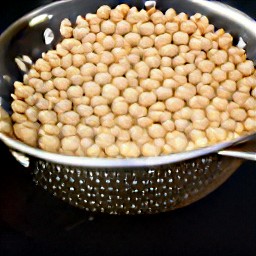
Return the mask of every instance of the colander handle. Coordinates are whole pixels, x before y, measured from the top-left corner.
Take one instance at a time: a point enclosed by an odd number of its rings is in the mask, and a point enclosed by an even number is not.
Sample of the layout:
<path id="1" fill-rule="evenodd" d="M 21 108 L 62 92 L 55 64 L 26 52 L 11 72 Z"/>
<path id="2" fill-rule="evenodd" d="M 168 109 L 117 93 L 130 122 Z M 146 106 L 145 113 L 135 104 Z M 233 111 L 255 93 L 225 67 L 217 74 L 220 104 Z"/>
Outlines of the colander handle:
<path id="1" fill-rule="evenodd" d="M 256 161 L 256 140 L 252 140 L 245 143 L 240 144 L 236 146 L 219 151 L 218 154 L 225 156 L 227 156 L 244 159 L 245 160 L 249 160 Z"/>

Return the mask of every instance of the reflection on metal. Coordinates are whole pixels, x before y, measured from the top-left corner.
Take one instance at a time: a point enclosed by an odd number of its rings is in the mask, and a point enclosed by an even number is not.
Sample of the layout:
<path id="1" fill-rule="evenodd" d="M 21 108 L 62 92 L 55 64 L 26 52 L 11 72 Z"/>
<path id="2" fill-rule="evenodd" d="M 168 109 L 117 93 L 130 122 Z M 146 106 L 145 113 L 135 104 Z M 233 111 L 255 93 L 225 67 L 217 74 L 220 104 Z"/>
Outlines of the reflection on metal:
<path id="1" fill-rule="evenodd" d="M 17 57 L 16 56 L 15 61 L 20 70 L 24 72 L 25 73 L 29 70 L 33 62 L 32 61 L 30 57 L 26 55 L 22 55 L 22 57 Z"/>
<path id="2" fill-rule="evenodd" d="M 42 14 L 40 15 L 39 15 L 33 18 L 29 21 L 29 26 L 32 27 L 46 21 L 46 20 L 50 20 L 53 16 L 54 15 Z"/>
<path id="3" fill-rule="evenodd" d="M 53 31 L 49 28 L 47 28 L 44 32 L 43 36 L 44 35 L 45 44 L 48 45 L 54 40 L 54 35 Z"/>
<path id="4" fill-rule="evenodd" d="M 16 152 L 17 151 L 11 150 L 10 151 L 13 156 L 14 156 L 17 161 L 25 167 L 28 167 L 29 165 L 29 158 L 24 155 L 24 154 Z"/>
<path id="5" fill-rule="evenodd" d="M 11 79 L 9 75 L 3 75 L 3 80 L 7 81 L 9 84 L 11 81 Z"/>
<path id="6" fill-rule="evenodd" d="M 238 47 L 242 49 L 244 49 L 245 48 L 247 44 L 245 42 L 242 37 L 239 37 L 239 40 L 237 46 Z"/>
<path id="7" fill-rule="evenodd" d="M 145 8 L 148 10 L 152 8 L 155 8 L 156 6 L 156 1 L 145 1 Z"/>

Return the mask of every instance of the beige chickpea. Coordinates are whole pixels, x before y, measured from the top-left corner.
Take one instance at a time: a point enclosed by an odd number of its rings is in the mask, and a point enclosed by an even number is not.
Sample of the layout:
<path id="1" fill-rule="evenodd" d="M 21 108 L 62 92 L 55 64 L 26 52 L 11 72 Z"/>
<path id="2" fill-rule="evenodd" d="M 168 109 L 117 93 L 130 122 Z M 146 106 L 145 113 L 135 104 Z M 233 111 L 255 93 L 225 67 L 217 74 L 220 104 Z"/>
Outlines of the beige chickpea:
<path id="1" fill-rule="evenodd" d="M 105 115 L 109 113 L 111 112 L 109 111 L 111 111 L 109 106 L 107 105 L 97 105 L 99 106 L 95 106 L 94 109 L 94 114 L 100 117 Z"/>
<path id="2" fill-rule="evenodd" d="M 168 99 L 167 99 L 165 103 L 167 109 L 172 112 L 175 112 L 179 110 L 184 107 L 185 103 L 182 99 L 176 97 L 172 97 Z"/>
<path id="3" fill-rule="evenodd" d="M 177 55 L 179 51 L 179 49 L 177 45 L 171 44 L 167 44 L 169 45 L 166 45 L 160 48 L 159 50 L 159 54 L 163 57 L 173 57 Z"/>
<path id="4" fill-rule="evenodd" d="M 97 68 L 94 64 L 90 63 L 88 63 L 84 64 L 81 68 L 80 66 L 81 75 L 85 77 L 86 76 L 94 76 L 97 72 Z"/>
<path id="5" fill-rule="evenodd" d="M 190 99 L 194 96 L 196 95 L 196 89 L 194 85 L 187 83 L 186 84 L 179 86 L 175 91 L 175 97 L 185 100 L 189 100 Z"/>
<path id="6" fill-rule="evenodd" d="M 108 20 L 110 16 L 111 9 L 110 7 L 106 5 L 102 5 L 97 11 L 97 16 L 102 19 Z"/>
<path id="7" fill-rule="evenodd" d="M 38 113 L 39 113 L 38 109 L 34 106 L 32 107 L 28 107 L 25 112 L 26 115 L 29 121 L 34 122 L 36 122 L 38 119 Z"/>
<path id="8" fill-rule="evenodd" d="M 197 93 L 202 96 L 208 98 L 210 100 L 216 96 L 215 91 L 211 86 L 207 85 L 201 85 L 203 86 L 199 86 L 201 87 L 197 89 Z"/>
<path id="9" fill-rule="evenodd" d="M 115 118 L 114 114 L 110 112 L 111 113 L 106 114 L 106 115 L 101 117 L 100 120 L 101 126 L 105 127 L 110 128 L 114 127 L 115 123 L 114 117 Z"/>
<path id="10" fill-rule="evenodd" d="M 175 69 L 177 66 L 180 66 L 186 63 L 186 60 L 180 55 L 177 56 L 172 59 L 172 65 Z"/>
<path id="11" fill-rule="evenodd" d="M 177 119 L 179 120 L 175 120 L 175 122 L 174 122 L 176 130 L 180 132 L 184 132 L 186 129 L 186 128 L 192 123 L 187 120 L 183 119 Z"/>
<path id="12" fill-rule="evenodd" d="M 43 71 L 45 72 L 41 72 L 40 76 L 42 80 L 47 81 L 51 79 L 52 77 L 52 76 L 51 72 L 49 72 Z"/>
<path id="13" fill-rule="evenodd" d="M 74 125 L 75 126 L 79 123 L 80 119 L 79 114 L 73 111 L 66 111 L 68 112 L 60 113 L 59 116 L 59 121 L 64 124 Z M 40 115 L 41 111 L 39 114 L 39 121 L 40 119 Z"/>
<path id="14" fill-rule="evenodd" d="M 256 107 L 256 101 L 255 97 L 250 97 L 244 102 L 243 107 L 247 110 L 253 112 L 254 109 L 255 111 Z M 256 114 L 256 111 L 255 112 Z"/>
<path id="15" fill-rule="evenodd" d="M 156 24 L 155 27 L 155 31 L 154 31 L 156 35 L 160 35 L 165 33 L 166 29 L 164 24 L 158 23 L 160 24 Z"/>
<path id="16" fill-rule="evenodd" d="M 181 31 L 186 33 L 190 35 L 194 33 L 197 29 L 197 25 L 192 21 L 191 20 L 187 20 L 183 22 L 180 25 L 180 29 Z"/>
<path id="17" fill-rule="evenodd" d="M 140 24 L 138 27 L 139 33 L 143 36 L 149 36 L 153 34 L 154 32 L 154 28 L 155 30 L 154 24 L 150 22 L 145 22 L 147 23 Z"/>
<path id="18" fill-rule="evenodd" d="M 139 43 L 141 39 L 141 37 L 138 33 L 130 32 L 131 33 L 127 33 L 124 37 L 125 41 L 129 43 L 131 47 L 136 47 Z"/>
<path id="19" fill-rule="evenodd" d="M 159 101 L 160 100 L 166 100 L 171 97 L 173 96 L 173 90 L 170 88 L 162 87 L 160 87 L 156 89 L 156 95 Z"/>
<path id="20" fill-rule="evenodd" d="M 212 62 L 208 60 L 204 60 L 202 61 L 201 61 L 198 63 L 198 67 L 202 72 L 206 73 L 210 73 L 214 70 L 215 66 L 216 65 Z"/>
<path id="21" fill-rule="evenodd" d="M 124 77 L 114 77 L 112 81 L 112 85 L 114 85 L 117 89 L 121 91 L 126 89 L 128 86 L 128 79 Z"/>
<path id="22" fill-rule="evenodd" d="M 52 108 L 52 103 L 46 99 L 45 98 L 41 98 L 39 99 L 38 99 L 35 105 L 39 110 L 51 110 Z"/>
<path id="23" fill-rule="evenodd" d="M 128 104 L 124 101 L 119 101 L 121 102 L 113 102 L 111 106 L 112 112 L 115 114 L 120 115 L 124 115 L 128 113 L 128 108 L 129 108 Z"/>
<path id="24" fill-rule="evenodd" d="M 116 116 L 115 122 L 116 120 L 116 124 L 121 128 L 124 129 L 130 129 L 132 127 L 133 123 L 133 118 L 129 115 L 121 115 L 117 117 Z"/>
<path id="25" fill-rule="evenodd" d="M 196 85 L 197 84 L 201 82 L 202 76 L 202 72 L 198 69 L 195 70 L 191 73 L 189 74 L 188 79 L 189 83 Z"/>
<path id="26" fill-rule="evenodd" d="M 207 56 L 211 61 L 217 65 L 221 65 L 227 62 L 228 60 L 228 55 L 226 51 L 222 50 L 211 49 L 207 54 Z"/>
<path id="27" fill-rule="evenodd" d="M 28 97 L 33 95 L 35 91 L 32 87 L 17 83 L 17 82 L 14 83 L 15 91 L 15 95 L 19 98 L 24 99 L 28 98 Z"/>
<path id="28" fill-rule="evenodd" d="M 228 105 L 228 101 L 226 99 L 218 98 L 220 97 L 215 97 L 214 99 L 213 97 L 212 104 L 216 109 L 220 111 L 224 111 L 226 110 Z"/>
<path id="29" fill-rule="evenodd" d="M 137 120 L 137 123 L 140 127 L 145 128 L 146 128 L 152 124 L 153 124 L 153 120 L 150 118 L 146 116 L 141 116 L 143 117 L 139 117 Z"/>
<path id="30" fill-rule="evenodd" d="M 42 110 L 44 111 L 40 111 L 38 115 L 38 120 L 43 124 L 56 124 L 57 122 L 57 115 L 54 111 L 48 110 Z"/>
<path id="31" fill-rule="evenodd" d="M 220 82 L 225 81 L 227 78 L 227 73 L 219 68 L 215 68 L 212 73 L 212 76 L 215 81 Z"/>
<path id="32" fill-rule="evenodd" d="M 46 151 L 53 152 L 58 152 L 60 147 L 60 141 L 58 137 L 57 136 L 47 135 L 43 135 L 45 136 L 40 137 L 38 141 L 39 147 L 40 148 Z"/>
<path id="33" fill-rule="evenodd" d="M 197 95 L 189 99 L 188 105 L 192 108 L 196 108 L 203 109 L 207 106 L 208 106 L 210 102 L 208 98 L 203 96 Z"/>
<path id="34" fill-rule="evenodd" d="M 151 91 L 160 87 L 160 82 L 156 80 L 150 79 L 142 79 L 140 82 L 140 86 L 144 89 L 150 91 Z"/>
<path id="35" fill-rule="evenodd" d="M 150 106 L 156 102 L 157 98 L 155 94 L 156 93 L 150 92 L 143 92 L 143 93 L 139 95 L 139 104 L 142 106 L 146 107 Z"/>
<path id="36" fill-rule="evenodd" d="M 244 109 L 240 108 L 235 108 L 237 109 L 233 109 L 230 114 L 230 115 L 235 121 L 242 122 L 246 119 L 247 115 L 246 111 Z"/>
<path id="37" fill-rule="evenodd" d="M 120 35 L 124 35 L 130 32 L 131 30 L 131 24 L 128 22 L 124 20 L 119 21 L 116 25 L 116 29 L 115 33 Z"/>
<path id="38" fill-rule="evenodd" d="M 83 91 L 87 97 L 92 98 L 94 96 L 100 95 L 101 91 L 101 88 L 99 84 L 95 82 L 87 82 L 85 83 L 84 83 L 82 87 L 83 89 Z M 101 77 L 97 79 L 98 83 L 100 80 L 100 83 L 102 78 Z"/>
<path id="39" fill-rule="evenodd" d="M 51 70 L 51 66 L 48 62 L 41 58 L 39 58 L 35 63 L 34 65 L 35 69 L 41 72 L 50 72 Z"/>
<path id="40" fill-rule="evenodd" d="M 232 119 L 228 119 L 226 120 L 221 123 L 221 127 L 225 129 L 226 130 L 230 131 L 234 131 L 236 127 L 236 122 Z"/>
<path id="41" fill-rule="evenodd" d="M 227 62 L 221 65 L 221 69 L 226 72 L 229 72 L 235 70 L 235 65 L 234 64 L 230 62 Z"/>
<path id="42" fill-rule="evenodd" d="M 110 84 L 107 84 L 103 86 L 101 95 L 105 98 L 109 100 L 110 101 L 111 101 L 115 98 L 119 96 L 120 94 L 119 90 L 114 85 Z"/>
<path id="43" fill-rule="evenodd" d="M 126 72 L 126 68 L 123 65 L 114 63 L 115 64 L 112 64 L 109 68 L 109 72 L 111 76 L 115 77 L 119 77 L 123 76 Z"/>
<path id="44" fill-rule="evenodd" d="M 27 121 L 28 119 L 26 115 L 25 114 L 13 113 L 11 116 L 12 121 L 16 123 L 21 123 L 21 124 Z"/>
<path id="45" fill-rule="evenodd" d="M 135 144 L 137 143 L 131 142 L 125 142 L 121 144 L 119 148 L 120 152 L 120 154 L 124 157 L 130 157 L 128 158 L 136 157 L 140 156 L 140 152 L 141 154 L 139 147 Z"/>
<path id="46" fill-rule="evenodd" d="M 224 34 L 218 38 L 218 43 L 220 48 L 226 50 L 232 46 L 233 38 L 229 33 L 226 33 Z"/>
<path id="47" fill-rule="evenodd" d="M 166 141 L 168 145 L 172 147 L 172 149 L 176 152 L 181 152 L 186 149 L 187 145 L 188 145 L 188 141 L 184 133 L 178 131 L 174 131 L 172 132 L 168 132 L 166 135 Z"/>
<path id="48" fill-rule="evenodd" d="M 91 146 L 87 148 L 86 152 L 89 157 L 98 157 L 100 155 L 101 151 L 100 147 L 96 144 L 95 144 L 91 145 Z"/>
<path id="49" fill-rule="evenodd" d="M 106 156 L 112 157 L 116 157 L 118 156 L 120 152 L 118 146 L 114 144 L 112 145 L 111 145 L 105 148 L 105 153 L 108 155 Z"/>
<path id="50" fill-rule="evenodd" d="M 162 82 L 164 78 L 163 76 L 163 72 L 159 69 L 151 69 L 150 72 L 150 79 L 155 80 L 161 82 Z"/>
<path id="51" fill-rule="evenodd" d="M 130 105 L 129 108 L 129 113 L 132 117 L 137 118 L 143 117 L 147 115 L 147 108 L 139 105 L 140 104 L 134 103 Z"/>
<path id="52" fill-rule="evenodd" d="M 79 67 L 83 65 L 86 61 L 86 57 L 82 54 L 74 54 L 72 57 L 72 62 L 75 67 Z"/>
<path id="53" fill-rule="evenodd" d="M 75 135 L 75 136 L 64 137 L 61 141 L 61 148 L 65 151 L 74 151 L 78 149 L 80 145 L 80 141 L 79 137 Z"/>
<path id="54" fill-rule="evenodd" d="M 67 91 L 67 94 L 68 98 L 78 98 L 83 96 L 83 91 L 82 87 L 81 87 L 77 85 L 73 85 L 75 86 L 70 86 Z"/>
<path id="55" fill-rule="evenodd" d="M 166 133 L 166 130 L 161 126 L 163 125 L 157 124 L 152 124 L 152 125 L 148 127 L 148 133 L 151 137 L 155 139 L 158 138 L 164 138 Z"/>
<path id="56" fill-rule="evenodd" d="M 164 67 L 171 67 L 172 63 L 172 58 L 168 57 L 162 57 L 161 62 L 161 66 Z"/>
<path id="57" fill-rule="evenodd" d="M 14 100 L 11 105 L 13 111 L 19 113 L 23 114 L 24 113 L 25 113 L 28 107 L 28 106 L 24 101 L 18 100 Z"/>
<path id="58" fill-rule="evenodd" d="M 157 49 L 159 49 L 164 46 L 170 44 L 171 44 L 172 40 L 172 36 L 170 34 L 166 33 L 162 34 L 156 37 L 155 40 L 154 44 Z"/>
<path id="59" fill-rule="evenodd" d="M 149 75 L 150 69 L 145 62 L 142 61 L 138 62 L 136 65 L 135 63 L 134 69 L 137 73 L 139 78 L 146 79 Z"/>
<path id="60" fill-rule="evenodd" d="M 228 77 L 230 80 L 237 81 L 241 79 L 242 79 L 243 76 L 241 72 L 237 70 L 232 70 L 234 71 L 229 71 L 228 73 Z"/>
<path id="61" fill-rule="evenodd" d="M 252 118 L 248 117 L 244 122 L 244 126 L 247 131 L 251 132 L 255 132 L 256 129 L 255 118 Z"/>
<path id="62" fill-rule="evenodd" d="M 128 103 L 134 103 L 138 101 L 139 94 L 136 89 L 132 88 L 126 88 L 123 93 L 123 96 Z"/>
<path id="63" fill-rule="evenodd" d="M 95 143 L 100 147 L 104 149 L 109 146 L 114 144 L 115 140 L 115 136 L 111 135 L 113 134 L 107 133 L 100 133 L 102 134 L 98 134 L 95 139 Z"/>
<path id="64" fill-rule="evenodd" d="M 147 36 L 143 36 L 140 40 L 138 46 L 139 47 L 145 49 L 152 47 L 153 47 L 154 44 L 154 40 L 151 38 Z"/>
<path id="65" fill-rule="evenodd" d="M 100 62 L 104 64 L 109 65 L 113 63 L 114 61 L 114 57 L 112 53 L 107 51 L 103 51 L 101 54 Z"/>
<path id="66" fill-rule="evenodd" d="M 240 62 L 237 66 L 238 71 L 240 71 L 243 75 L 248 76 L 252 74 L 255 70 L 253 62 L 250 60 L 246 60 L 245 62 L 241 63 Z"/>
<path id="67" fill-rule="evenodd" d="M 90 32 L 88 34 L 83 37 L 82 42 L 83 46 L 87 45 L 92 44 L 96 41 L 96 35 L 94 33 Z"/>
<path id="68" fill-rule="evenodd" d="M 91 115 L 87 117 L 81 122 L 91 127 L 98 127 L 100 125 L 100 121 L 98 116 L 94 115 Z"/>
<path id="69" fill-rule="evenodd" d="M 58 113 L 63 113 L 71 110 L 72 109 L 72 105 L 71 101 L 68 100 L 68 99 L 65 99 L 61 100 L 57 103 L 56 103 L 54 107 L 54 111 Z"/>
<path id="70" fill-rule="evenodd" d="M 101 105 L 107 105 L 108 103 L 108 101 L 105 97 L 101 96 L 93 96 L 91 99 L 90 103 L 90 107 L 95 107 Z"/>
<path id="71" fill-rule="evenodd" d="M 237 91 L 235 92 L 234 93 L 232 97 L 234 102 L 238 104 L 240 106 L 241 106 L 247 101 L 250 96 L 249 94 Z"/>
<path id="72" fill-rule="evenodd" d="M 36 147 L 37 145 L 38 131 L 33 126 L 27 125 L 31 123 L 26 122 L 19 124 L 20 123 L 15 123 L 13 126 L 13 128 L 14 132 L 18 139 L 19 139 L 25 143 L 31 146 Z"/>
<path id="73" fill-rule="evenodd" d="M 174 44 L 179 45 L 187 45 L 189 41 L 189 35 L 187 33 L 180 31 L 173 34 L 173 40 Z"/>
<path id="74" fill-rule="evenodd" d="M 60 137 L 65 138 L 63 137 L 75 136 L 77 132 L 76 129 L 76 127 L 72 125 L 68 124 L 63 125 L 60 129 Z"/>
<path id="75" fill-rule="evenodd" d="M 179 29 L 179 24 L 175 22 L 167 22 L 166 25 L 166 32 L 169 32 L 167 33 L 172 34 L 178 31 Z"/>
<path id="76" fill-rule="evenodd" d="M 137 125 L 133 126 L 132 126 L 130 130 L 130 134 L 133 141 L 137 141 L 138 140 L 143 136 L 144 130 L 143 128 Z"/>
<path id="77" fill-rule="evenodd" d="M 194 130 L 191 131 L 189 135 L 191 139 L 195 144 L 198 147 L 203 147 L 207 146 L 208 142 L 207 136 L 206 135 L 204 131 L 194 129 Z"/>
<path id="78" fill-rule="evenodd" d="M 153 68 L 157 68 L 159 67 L 161 63 L 161 59 L 160 56 L 150 56 L 145 58 L 145 63 L 149 66 L 147 67 Z"/>
<path id="79" fill-rule="evenodd" d="M 141 151 L 142 155 L 146 157 L 151 157 L 160 155 L 161 151 L 161 149 L 154 144 L 155 143 L 149 142 L 147 143 L 146 143 L 142 146 Z"/>

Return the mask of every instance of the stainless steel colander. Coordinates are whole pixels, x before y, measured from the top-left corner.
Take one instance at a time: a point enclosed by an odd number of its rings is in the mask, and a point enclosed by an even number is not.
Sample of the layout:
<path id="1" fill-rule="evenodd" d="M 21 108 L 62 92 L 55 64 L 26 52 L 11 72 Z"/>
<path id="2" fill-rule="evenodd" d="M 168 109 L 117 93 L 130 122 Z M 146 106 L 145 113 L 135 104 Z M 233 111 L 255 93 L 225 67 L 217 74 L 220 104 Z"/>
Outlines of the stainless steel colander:
<path id="1" fill-rule="evenodd" d="M 163 212 L 182 207 L 202 198 L 222 184 L 239 166 L 243 162 L 238 158 L 243 158 L 256 161 L 255 144 L 256 133 L 204 148 L 196 150 L 164 156 L 132 159 L 113 159 L 66 156 L 47 152 L 28 146 L 0 132 L 0 138 L 9 148 L 18 161 L 25 165 L 29 165 L 34 177 L 35 182 L 57 197 L 73 205 L 89 211 L 104 212 L 115 214 L 130 214 Z M 107 4 L 113 7 L 121 2 L 116 0 L 97 0 L 93 1 L 75 0 L 57 1 L 38 9 L 21 18 L 7 29 L 0 37 L 0 97 L 1 107 L 11 114 L 10 106 L 11 100 L 10 95 L 13 90 L 13 81 L 22 79 L 22 72 L 14 61 L 28 56 L 33 60 L 37 59 L 42 53 L 52 48 L 60 39 L 59 28 L 61 20 L 68 18 L 73 21 L 79 15 L 84 15 L 89 12 L 95 12 L 100 5 Z M 246 46 L 248 58 L 256 61 L 256 21 L 237 10 L 221 3 L 202 0 L 157 0 L 157 8 L 163 11 L 171 7 L 180 12 L 191 14 L 198 12 L 207 16 L 216 27 L 221 27 L 232 34 L 238 41 L 242 39 Z M 140 8 L 144 7 L 145 1 L 127 0 L 127 4 Z M 238 144 L 239 149 L 230 148 Z M 147 1 L 147 4 L 154 4 L 154 1 Z"/>

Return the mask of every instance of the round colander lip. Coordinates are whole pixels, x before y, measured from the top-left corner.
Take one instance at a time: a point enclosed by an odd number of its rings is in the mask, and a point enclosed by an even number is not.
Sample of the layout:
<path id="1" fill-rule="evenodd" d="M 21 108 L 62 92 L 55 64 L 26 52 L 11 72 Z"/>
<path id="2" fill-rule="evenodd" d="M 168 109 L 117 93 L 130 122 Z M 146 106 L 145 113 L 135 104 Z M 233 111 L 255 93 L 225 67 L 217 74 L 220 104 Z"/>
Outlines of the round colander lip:
<path id="1" fill-rule="evenodd" d="M 62 154 L 56 153 L 52 153 L 36 148 L 27 145 L 15 139 L 13 139 L 4 134 L 0 133 L 0 139 L 10 148 L 26 155 L 45 160 L 51 162 L 63 165 L 74 166 L 97 168 L 117 168 L 124 167 L 122 168 L 137 167 L 145 167 L 156 166 L 175 163 L 180 162 L 198 157 L 201 157 L 212 153 L 216 153 L 221 150 L 228 147 L 251 140 L 256 139 L 256 132 L 252 134 L 239 137 L 238 138 L 198 149 L 184 152 L 160 156 L 150 157 L 126 158 L 97 158 L 77 156 L 70 156 Z"/>
<path id="2" fill-rule="evenodd" d="M 0 133 L 0 140 L 4 142 L 9 148 L 25 154 L 25 155 L 34 157 L 55 163 L 64 165 L 97 168 L 117 168 L 121 167 L 125 168 L 134 167 L 145 167 L 156 166 L 175 163 L 194 158 L 210 154 L 239 143 L 250 140 L 256 137 L 256 131 L 254 134 L 242 136 L 233 140 L 220 143 L 195 150 L 184 152 L 161 156 L 151 157 L 129 158 L 111 159 L 113 158 L 94 158 L 88 157 L 70 156 L 47 152 L 40 149 L 29 146 L 15 139 L 11 138 L 4 134 Z M 212 10 L 219 9 L 217 10 L 234 19 L 238 19 L 249 28 L 254 33 L 256 33 L 253 29 L 255 22 L 251 17 L 227 5 L 217 2 L 213 2 L 197 0 L 191 0 L 191 1 L 201 3 L 199 4 L 207 6 Z M 22 17 L 7 28 L 0 36 L 0 42 L 10 35 L 10 31 L 15 30 L 19 24 L 23 21 L 27 20 L 47 9 L 61 4 L 70 2 L 72 0 L 63 0 L 61 1 L 52 3 L 38 8 Z"/>

